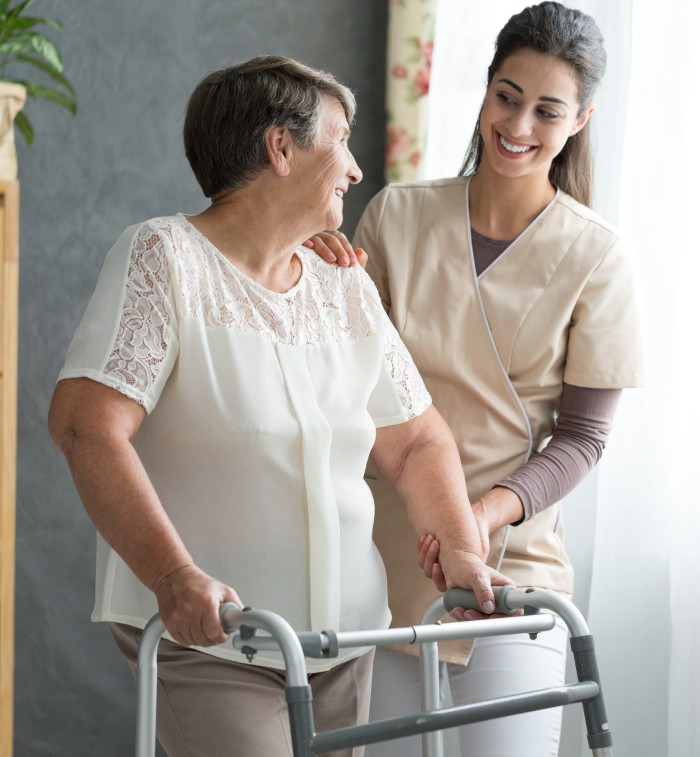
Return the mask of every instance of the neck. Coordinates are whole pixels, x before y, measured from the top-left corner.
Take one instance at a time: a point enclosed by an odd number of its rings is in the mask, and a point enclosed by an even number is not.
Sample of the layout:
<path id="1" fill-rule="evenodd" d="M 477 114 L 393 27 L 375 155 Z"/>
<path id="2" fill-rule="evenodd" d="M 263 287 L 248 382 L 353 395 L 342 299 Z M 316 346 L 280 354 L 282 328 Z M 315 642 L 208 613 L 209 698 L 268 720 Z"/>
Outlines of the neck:
<path id="1" fill-rule="evenodd" d="M 256 181 L 246 187 L 214 200 L 209 208 L 199 214 L 189 218 L 190 222 L 227 258 L 244 273 L 268 289 L 281 292 L 287 291 L 297 282 L 301 273 L 301 263 L 294 253 L 301 242 L 308 238 L 311 234 L 286 223 L 285 219 L 291 217 L 274 200 L 273 196 L 261 190 Z"/>
<path id="2" fill-rule="evenodd" d="M 471 226 L 479 233 L 490 238 L 506 240 L 514 239 L 525 230 L 554 198 L 556 191 L 548 179 L 542 180 L 532 176 L 518 177 L 503 177 L 482 166 L 471 179 L 469 193 L 469 206 Z"/>

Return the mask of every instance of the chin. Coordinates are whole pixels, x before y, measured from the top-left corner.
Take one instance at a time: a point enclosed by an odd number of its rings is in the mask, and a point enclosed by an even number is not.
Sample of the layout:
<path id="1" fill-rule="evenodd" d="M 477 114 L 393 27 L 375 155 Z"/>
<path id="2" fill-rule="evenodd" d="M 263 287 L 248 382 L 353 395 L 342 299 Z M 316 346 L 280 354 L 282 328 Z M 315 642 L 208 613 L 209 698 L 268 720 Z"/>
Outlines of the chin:
<path id="1" fill-rule="evenodd" d="M 342 225 L 343 219 L 342 214 L 339 218 L 337 214 L 327 216 L 325 229 L 329 231 L 333 231 L 338 229 Z"/>

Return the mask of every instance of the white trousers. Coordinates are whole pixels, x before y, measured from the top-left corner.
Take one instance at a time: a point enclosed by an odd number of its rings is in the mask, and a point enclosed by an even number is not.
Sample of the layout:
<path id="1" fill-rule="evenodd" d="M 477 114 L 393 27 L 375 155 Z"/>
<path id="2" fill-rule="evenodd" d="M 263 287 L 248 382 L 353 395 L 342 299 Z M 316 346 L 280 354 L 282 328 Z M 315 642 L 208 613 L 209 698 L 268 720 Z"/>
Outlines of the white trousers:
<path id="1" fill-rule="evenodd" d="M 526 635 L 489 637 L 477 640 L 468 667 L 449 663 L 440 666 L 445 677 L 446 700 L 451 694 L 452 704 L 459 705 L 560 685 L 565 681 L 568 632 L 563 622 L 557 617 L 555 627 L 532 640 Z M 558 753 L 562 711 L 559 707 L 472 724 L 445 732 L 445 757 L 557 757 Z M 379 648 L 375 658 L 370 716 L 371 721 L 420 711 L 419 658 Z M 366 757 L 422 757 L 421 736 L 416 736 L 366 747 Z"/>

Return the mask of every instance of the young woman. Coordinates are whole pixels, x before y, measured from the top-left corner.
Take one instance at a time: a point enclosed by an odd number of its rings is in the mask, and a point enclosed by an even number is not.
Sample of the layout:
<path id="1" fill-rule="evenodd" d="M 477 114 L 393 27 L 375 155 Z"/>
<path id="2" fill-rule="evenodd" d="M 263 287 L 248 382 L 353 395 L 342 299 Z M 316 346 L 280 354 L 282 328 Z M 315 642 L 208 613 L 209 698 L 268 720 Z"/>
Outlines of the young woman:
<path id="1" fill-rule="evenodd" d="M 367 206 L 351 246 L 342 235 L 321 234 L 310 241 L 320 255 L 341 265 L 365 260 L 385 306 L 457 440 L 468 487 L 488 560 L 521 586 L 538 586 L 570 595 L 573 589 L 572 569 L 564 547 L 560 502 L 600 459 L 622 388 L 642 385 L 644 378 L 641 329 L 634 260 L 616 230 L 590 209 L 592 174 L 589 122 L 594 112 L 593 96 L 604 73 L 606 57 L 600 31 L 591 17 L 555 2 L 543 2 L 512 17 L 498 36 L 484 103 L 459 177 L 386 186 Z M 455 704 L 559 684 L 565 675 L 566 631 L 560 627 L 534 641 L 517 637 L 478 641 L 470 651 L 456 645 L 442 650 Z M 408 548 L 413 536 L 387 481 L 371 467 L 367 475 L 378 505 L 374 537 L 387 566 L 394 624 L 415 624 L 431 598 L 429 582 L 420 583 Z M 544 711 L 460 728 L 461 754 L 485 757 L 557 757 L 561 710 Z M 384 701 L 381 687 L 413 675 L 411 658 L 390 652 L 379 654 L 374 702 Z M 437 540 L 428 535 L 419 542 L 420 562 L 441 587 Z M 376 754 L 394 754 L 385 747 Z"/>

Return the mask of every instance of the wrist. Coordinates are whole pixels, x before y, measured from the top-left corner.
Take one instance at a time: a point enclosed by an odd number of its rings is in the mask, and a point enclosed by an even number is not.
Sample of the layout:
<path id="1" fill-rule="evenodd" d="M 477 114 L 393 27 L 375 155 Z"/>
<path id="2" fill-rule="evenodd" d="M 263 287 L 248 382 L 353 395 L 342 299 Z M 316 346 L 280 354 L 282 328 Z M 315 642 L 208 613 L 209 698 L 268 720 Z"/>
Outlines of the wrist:
<path id="1" fill-rule="evenodd" d="M 523 504 L 519 496 L 511 489 L 501 486 L 496 486 L 487 493 L 472 506 L 476 518 L 487 525 L 489 534 L 506 525 L 522 521 L 525 515 Z"/>

